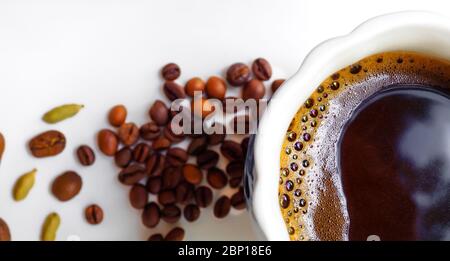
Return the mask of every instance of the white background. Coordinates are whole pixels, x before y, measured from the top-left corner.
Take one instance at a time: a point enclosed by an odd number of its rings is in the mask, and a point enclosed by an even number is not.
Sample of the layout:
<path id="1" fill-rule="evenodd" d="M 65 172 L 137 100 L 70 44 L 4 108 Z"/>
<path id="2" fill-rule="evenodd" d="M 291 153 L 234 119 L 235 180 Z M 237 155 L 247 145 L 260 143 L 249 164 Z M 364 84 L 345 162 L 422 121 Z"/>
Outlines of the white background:
<path id="1" fill-rule="evenodd" d="M 129 120 L 142 124 L 148 120 L 147 110 L 154 99 L 161 98 L 159 70 L 166 62 L 175 61 L 182 67 L 181 83 L 194 76 L 206 77 L 212 74 L 222 74 L 227 65 L 237 61 L 250 63 L 256 57 L 265 57 L 273 64 L 275 76 L 286 77 L 295 73 L 306 53 L 318 43 L 329 38 L 347 33 L 366 19 L 384 13 L 403 10 L 431 10 L 450 15 L 450 6 L 446 0 L 389 0 L 343 0 L 339 1 L 307 0 L 204 0 L 102 1 L 98 0 L 70 1 L 40 1 L 0 0 L 0 130 L 7 138 L 7 147 L 0 170 L 0 216 L 9 223 L 14 240 L 38 240 L 42 221 L 49 212 L 56 211 L 63 217 L 57 240 L 79 239 L 84 240 L 144 240 L 152 233 L 166 231 L 164 224 L 153 230 L 147 229 L 140 224 L 140 212 L 130 208 L 128 201 L 128 189 L 117 182 L 117 170 L 110 160 L 97 153 L 97 163 L 92 167 L 81 167 L 75 159 L 74 151 L 78 145 L 86 143 L 95 147 L 95 132 L 107 125 L 105 114 L 112 105 L 122 102 L 129 108 Z M 209 209 L 203 212 L 199 221 L 185 226 L 189 240 L 255 240 L 248 214 L 233 212 L 231 216 L 223 220 L 215 219 Z M 26 147 L 27 141 L 34 135 L 50 128 L 59 129 L 67 135 L 68 143 L 64 153 L 54 158 L 37 160 L 31 157 Z M 51 181 L 62 172 L 71 169 L 78 171 L 85 181 L 80 195 L 66 203 L 59 203 L 49 192 Z M 41 121 L 41 115 L 51 107 L 70 102 L 84 103 L 87 107 L 75 118 L 53 126 L 48 126 Z M 39 169 L 36 185 L 25 201 L 17 203 L 12 200 L 11 189 L 17 177 L 35 167 Z M 105 213 L 104 223 L 98 226 L 87 225 L 83 216 L 84 207 L 92 202 L 103 206 Z"/>

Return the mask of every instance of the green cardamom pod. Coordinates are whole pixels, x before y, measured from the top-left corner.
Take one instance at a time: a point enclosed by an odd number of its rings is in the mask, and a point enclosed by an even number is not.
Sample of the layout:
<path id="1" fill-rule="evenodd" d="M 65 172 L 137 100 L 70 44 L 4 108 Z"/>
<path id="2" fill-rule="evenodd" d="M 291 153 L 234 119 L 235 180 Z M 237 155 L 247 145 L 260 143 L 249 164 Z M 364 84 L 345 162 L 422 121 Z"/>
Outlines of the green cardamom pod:
<path id="1" fill-rule="evenodd" d="M 56 239 L 56 235 L 61 222 L 58 214 L 53 212 L 54 213 L 49 214 L 46 219 L 43 225 L 42 229 L 41 240 L 44 241 L 53 241 Z"/>
<path id="2" fill-rule="evenodd" d="M 67 104 L 60 106 L 56 107 L 49 111 L 43 116 L 43 120 L 47 123 L 54 124 L 74 116 L 84 107 L 83 105 L 75 104 Z"/>
<path id="3" fill-rule="evenodd" d="M 34 186 L 35 180 L 35 176 L 37 172 L 37 169 L 33 169 L 33 170 L 21 176 L 17 181 L 14 187 L 13 194 L 14 200 L 19 201 L 20 201 L 26 198 L 29 192 L 32 188 Z"/>

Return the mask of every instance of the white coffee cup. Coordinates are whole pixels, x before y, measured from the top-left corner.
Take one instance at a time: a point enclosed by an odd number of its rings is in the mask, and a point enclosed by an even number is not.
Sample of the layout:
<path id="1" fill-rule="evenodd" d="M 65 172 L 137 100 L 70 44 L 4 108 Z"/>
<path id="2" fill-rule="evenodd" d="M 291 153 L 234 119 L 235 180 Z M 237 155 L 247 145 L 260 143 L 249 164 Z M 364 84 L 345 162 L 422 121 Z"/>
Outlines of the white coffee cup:
<path id="1" fill-rule="evenodd" d="M 401 12 L 380 16 L 366 21 L 349 34 L 326 41 L 313 49 L 305 59 L 297 73 L 285 82 L 272 98 L 266 111 L 259 124 L 258 132 L 250 145 L 251 150 L 246 165 L 246 193 L 249 207 L 256 221 L 258 229 L 261 233 L 262 239 L 273 240 L 290 240 L 279 206 L 278 191 L 279 187 L 280 153 L 285 133 L 289 124 L 299 108 L 317 87 L 327 76 L 368 56 L 378 53 L 389 51 L 414 51 L 450 60 L 450 19 L 439 15 L 427 12 Z"/>

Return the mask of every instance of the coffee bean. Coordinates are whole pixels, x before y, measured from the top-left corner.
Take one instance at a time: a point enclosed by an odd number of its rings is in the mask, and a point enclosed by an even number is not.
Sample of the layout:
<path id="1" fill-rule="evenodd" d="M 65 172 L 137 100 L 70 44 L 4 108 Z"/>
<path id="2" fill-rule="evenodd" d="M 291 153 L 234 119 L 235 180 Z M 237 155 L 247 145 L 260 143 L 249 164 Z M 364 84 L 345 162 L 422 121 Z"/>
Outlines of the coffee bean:
<path id="1" fill-rule="evenodd" d="M 124 123 L 118 130 L 118 136 L 121 141 L 123 144 L 128 146 L 132 145 L 136 143 L 139 137 L 139 130 L 137 126 L 133 123 Z"/>
<path id="2" fill-rule="evenodd" d="M 222 79 L 218 77 L 214 76 L 209 78 L 207 83 L 206 86 L 206 93 L 209 98 L 222 99 L 224 99 L 227 89 L 227 87 L 223 79 Z"/>
<path id="3" fill-rule="evenodd" d="M 244 192 L 243 187 L 239 188 L 239 191 L 232 195 L 231 200 L 231 204 L 233 207 L 234 208 L 238 210 L 241 210 L 246 208 L 246 204 Z"/>
<path id="4" fill-rule="evenodd" d="M 189 222 L 193 222 L 197 220 L 199 218 L 200 214 L 200 208 L 194 204 L 188 204 L 184 209 L 184 215 L 185 219 Z"/>
<path id="5" fill-rule="evenodd" d="M 1 218 L 0 219 L 0 242 L 5 241 L 11 241 L 11 237 L 10 230 L 6 222 Z"/>
<path id="6" fill-rule="evenodd" d="M 229 180 L 229 184 L 231 188 L 236 188 L 242 185 L 242 183 L 243 177 L 234 177 Z"/>
<path id="7" fill-rule="evenodd" d="M 176 199 L 177 203 L 184 204 L 186 204 L 190 202 L 194 197 L 194 185 L 191 184 L 184 181 L 183 181 L 179 183 L 175 190 Z"/>
<path id="8" fill-rule="evenodd" d="M 177 227 L 173 229 L 166 235 L 165 240 L 168 241 L 181 241 L 183 240 L 185 235 L 185 231 L 181 228 L 179 227 Z"/>
<path id="9" fill-rule="evenodd" d="M 163 91 L 168 99 L 171 101 L 173 101 L 179 99 L 184 99 L 186 95 L 185 94 L 183 88 L 178 84 L 172 81 L 166 81 L 163 86 Z"/>
<path id="10" fill-rule="evenodd" d="M 207 178 L 208 184 L 213 188 L 217 189 L 221 189 L 225 187 L 227 185 L 228 181 L 226 174 L 220 169 L 215 167 L 208 169 Z"/>
<path id="11" fill-rule="evenodd" d="M 187 149 L 188 154 L 193 155 L 197 155 L 206 150 L 208 145 L 207 142 L 207 138 L 206 136 L 202 136 L 197 138 L 192 139 L 192 140 Z"/>
<path id="12" fill-rule="evenodd" d="M 284 79 L 276 79 L 278 80 L 274 80 L 271 85 L 271 89 L 272 93 L 275 93 L 281 86 L 285 81 Z"/>
<path id="13" fill-rule="evenodd" d="M 226 196 L 221 196 L 216 202 L 214 208 L 214 215 L 218 218 L 222 218 L 226 217 L 229 213 L 231 208 L 231 203 L 230 199 Z"/>
<path id="14" fill-rule="evenodd" d="M 80 176 L 76 172 L 72 171 L 67 171 L 59 176 L 53 181 L 51 190 L 53 195 L 60 201 L 67 201 L 75 197 L 80 191 L 82 187 L 82 180 Z"/>
<path id="15" fill-rule="evenodd" d="M 194 185 L 197 185 L 201 183 L 203 178 L 203 175 L 201 170 L 196 166 L 192 164 L 185 164 L 183 167 L 183 175 L 185 180 L 190 183 Z"/>
<path id="16" fill-rule="evenodd" d="M 218 153 L 214 151 L 210 150 L 207 150 L 197 155 L 197 165 L 202 169 L 208 169 L 215 166 L 218 163 L 219 157 Z"/>
<path id="17" fill-rule="evenodd" d="M 201 208 L 205 208 L 209 206 L 212 202 L 213 198 L 213 193 L 211 189 L 205 186 L 199 186 L 195 191 L 195 199 L 197 206 Z"/>
<path id="18" fill-rule="evenodd" d="M 225 138 L 226 134 L 221 134 L 215 133 L 207 136 L 208 140 L 208 144 L 211 146 L 217 145 L 223 142 Z"/>
<path id="19" fill-rule="evenodd" d="M 266 59 L 262 58 L 258 58 L 253 62 L 252 67 L 253 74 L 260 80 L 265 81 L 270 79 L 272 75 L 272 68 L 268 61 Z"/>
<path id="20" fill-rule="evenodd" d="M 165 169 L 164 170 L 162 174 L 162 188 L 165 189 L 173 189 L 179 184 L 182 179 L 182 173 L 181 168 L 177 167 L 169 167 Z"/>
<path id="21" fill-rule="evenodd" d="M 162 135 L 155 140 L 154 140 L 152 144 L 152 148 L 155 150 L 164 150 L 170 147 L 171 143 L 171 141 L 164 136 Z"/>
<path id="22" fill-rule="evenodd" d="M 81 145 L 77 150 L 77 154 L 80 164 L 82 164 L 84 166 L 88 166 L 92 165 L 95 161 L 95 155 L 93 151 L 90 147 L 86 145 Z"/>
<path id="23" fill-rule="evenodd" d="M 106 129 L 104 129 L 99 132 L 98 137 L 98 144 L 100 151 L 104 154 L 108 156 L 114 156 L 117 150 L 118 146 L 118 139 L 115 133 L 110 130 Z"/>
<path id="24" fill-rule="evenodd" d="M 254 79 L 253 79 L 246 83 L 243 89 L 242 90 L 242 97 L 244 100 L 253 99 L 258 100 L 262 99 L 265 95 L 266 90 L 264 85 L 261 81 Z"/>
<path id="25" fill-rule="evenodd" d="M 226 169 L 227 174 L 231 177 L 229 178 L 240 178 L 244 176 L 244 165 L 243 161 L 239 161 L 232 161 L 227 164 Z"/>
<path id="26" fill-rule="evenodd" d="M 141 216 L 142 222 L 145 226 L 149 228 L 153 228 L 157 226 L 160 220 L 161 214 L 160 208 L 159 207 L 156 203 L 152 202 L 149 202 L 145 207 L 143 211 Z"/>
<path id="27" fill-rule="evenodd" d="M 243 160 L 244 156 L 243 155 L 242 149 L 240 144 L 236 142 L 229 140 L 225 140 L 222 144 L 220 148 L 221 154 L 226 158 L 231 161 L 236 160 Z"/>
<path id="28" fill-rule="evenodd" d="M 236 63 L 232 65 L 231 65 L 227 71 L 226 76 L 227 74 L 227 81 L 233 86 L 241 86 L 248 82 L 251 78 L 251 74 L 250 70 L 248 66 L 242 63 Z"/>
<path id="29" fill-rule="evenodd" d="M 203 92 L 205 89 L 205 82 L 201 79 L 197 77 L 191 79 L 186 83 L 185 87 L 185 91 L 188 96 L 193 97 L 194 97 L 194 92 L 199 92 L 203 93 Z"/>
<path id="30" fill-rule="evenodd" d="M 202 97 L 195 97 L 191 102 L 191 110 L 194 114 L 194 116 L 202 118 L 208 117 L 207 116 L 214 112 L 215 108 L 210 102 L 209 100 Z"/>
<path id="31" fill-rule="evenodd" d="M 109 113 L 108 118 L 110 124 L 115 127 L 120 127 L 123 123 L 124 125 L 127 115 L 127 110 L 124 105 L 116 105 L 111 109 Z"/>
<path id="32" fill-rule="evenodd" d="M 156 195 L 161 191 L 162 183 L 162 178 L 159 176 L 155 176 L 157 177 L 149 177 L 147 180 L 146 186 L 146 190 L 150 193 Z"/>
<path id="33" fill-rule="evenodd" d="M 92 225 L 96 225 L 101 223 L 103 220 L 104 215 L 103 211 L 100 206 L 99 206 L 95 204 L 88 206 L 85 210 L 85 217 L 88 223 Z"/>
<path id="34" fill-rule="evenodd" d="M 232 122 L 232 127 L 235 135 L 236 134 L 249 134 L 254 131 L 252 130 L 254 129 L 250 129 L 250 117 L 247 115 L 239 115 L 235 117 Z"/>
<path id="35" fill-rule="evenodd" d="M 118 167 L 123 168 L 127 167 L 130 163 L 131 162 L 133 157 L 131 149 L 128 147 L 123 147 L 121 150 L 117 151 L 114 157 L 115 163 Z"/>
<path id="36" fill-rule="evenodd" d="M 183 166 L 185 162 L 186 162 L 188 158 L 188 154 L 187 153 L 184 149 L 178 148 L 171 148 L 167 151 L 166 158 L 166 164 L 171 165 L 169 166 L 179 167 Z"/>
<path id="37" fill-rule="evenodd" d="M 160 132 L 161 132 L 160 128 L 157 124 L 153 122 L 150 122 L 145 124 L 140 127 L 140 135 L 142 139 L 149 141 L 153 140 L 160 136 Z"/>
<path id="38" fill-rule="evenodd" d="M 173 63 L 169 63 L 164 66 L 161 71 L 162 77 L 166 80 L 167 80 L 171 81 L 176 79 L 180 76 L 181 72 L 181 70 L 179 66 L 177 64 Z"/>
<path id="39" fill-rule="evenodd" d="M 162 234 L 155 234 L 151 235 L 148 239 L 148 241 L 164 241 L 164 238 Z"/>
<path id="40" fill-rule="evenodd" d="M 181 212 L 180 208 L 175 205 L 167 205 L 162 209 L 161 214 L 163 220 L 168 223 L 174 223 L 178 222 L 181 216 Z"/>
<path id="41" fill-rule="evenodd" d="M 171 205 L 176 203 L 176 196 L 174 191 L 172 190 L 163 190 L 165 191 L 161 191 L 158 195 L 158 203 L 165 206 L 167 205 Z"/>
<path id="42" fill-rule="evenodd" d="M 166 127 L 163 132 L 165 137 L 169 140 L 170 140 L 172 144 L 180 143 L 180 142 L 184 140 L 184 134 L 178 134 L 180 135 L 175 134 L 172 130 L 171 123 L 168 123 Z"/>
<path id="43" fill-rule="evenodd" d="M 245 159 L 246 156 L 248 151 L 248 147 L 250 138 L 248 137 L 244 138 L 241 142 L 241 146 L 243 153 Z"/>
<path id="44" fill-rule="evenodd" d="M 229 96 L 231 97 L 226 97 L 226 98 L 222 100 L 223 112 L 226 113 L 236 113 L 244 108 L 244 100 L 240 98 Z"/>
<path id="45" fill-rule="evenodd" d="M 160 176 L 164 168 L 165 162 L 165 156 L 158 153 L 152 153 L 150 157 L 148 159 L 146 165 L 146 169 L 149 176 Z"/>
<path id="46" fill-rule="evenodd" d="M 143 209 L 148 202 L 148 193 L 146 189 L 147 188 L 140 184 L 137 184 L 133 185 L 129 193 L 129 199 L 132 207 L 138 209 Z"/>
<path id="47" fill-rule="evenodd" d="M 144 167 L 138 164 L 132 164 L 125 168 L 119 173 L 118 178 L 121 183 L 125 185 L 133 185 L 137 183 L 141 180 L 146 176 L 146 172 Z"/>
<path id="48" fill-rule="evenodd" d="M 64 134 L 60 132 L 55 130 L 50 130 L 52 131 L 47 131 L 36 136 L 30 140 L 29 144 L 29 148 L 33 156 L 39 158 L 54 156 L 58 155 L 65 149 L 66 141 Z"/>
<path id="49" fill-rule="evenodd" d="M 2 133 L 0 131 L 0 162 L 2 158 L 5 150 L 5 139 Z"/>
<path id="50" fill-rule="evenodd" d="M 169 110 L 165 103 L 160 100 L 156 100 L 151 107 L 149 111 L 150 118 L 154 121 L 157 125 L 162 126 L 166 125 L 169 121 Z"/>
<path id="51" fill-rule="evenodd" d="M 151 152 L 151 148 L 145 143 L 139 143 L 138 146 L 137 144 L 133 150 L 133 160 L 139 163 L 145 163 Z"/>

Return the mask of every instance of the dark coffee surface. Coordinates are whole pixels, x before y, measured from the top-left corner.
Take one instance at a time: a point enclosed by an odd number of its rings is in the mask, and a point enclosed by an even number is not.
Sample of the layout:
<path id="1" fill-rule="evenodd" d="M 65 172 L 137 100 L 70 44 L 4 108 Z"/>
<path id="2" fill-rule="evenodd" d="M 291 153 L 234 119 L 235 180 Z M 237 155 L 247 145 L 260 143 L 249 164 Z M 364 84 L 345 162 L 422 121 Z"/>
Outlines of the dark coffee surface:
<path id="1" fill-rule="evenodd" d="M 437 92 L 427 86 L 403 85 L 401 86 L 390 86 L 388 90 L 374 94 L 355 110 L 342 133 L 339 149 L 340 161 L 340 172 L 350 220 L 349 233 L 349 240 L 366 240 L 369 235 L 377 235 L 382 240 L 444 240 L 449 238 L 450 193 L 450 98 L 444 94 Z"/>

